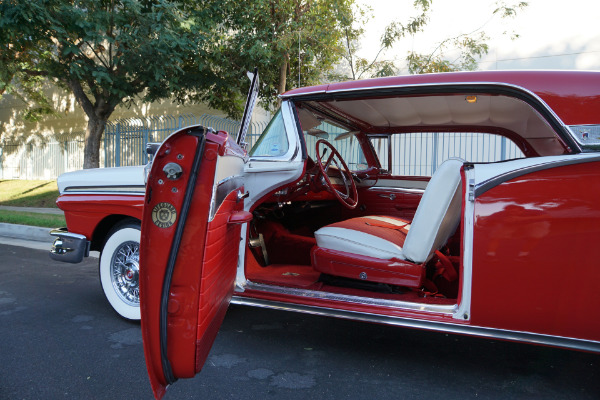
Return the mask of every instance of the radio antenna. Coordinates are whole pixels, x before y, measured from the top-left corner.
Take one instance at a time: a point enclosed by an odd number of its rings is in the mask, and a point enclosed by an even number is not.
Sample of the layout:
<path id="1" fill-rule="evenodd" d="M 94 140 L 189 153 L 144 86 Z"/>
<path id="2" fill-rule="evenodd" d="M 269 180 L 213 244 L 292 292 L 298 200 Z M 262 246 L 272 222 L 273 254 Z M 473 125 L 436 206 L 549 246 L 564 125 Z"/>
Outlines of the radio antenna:
<path id="1" fill-rule="evenodd" d="M 300 87 L 301 66 L 301 54 L 300 45 L 301 35 L 301 31 L 298 31 L 298 87 Z"/>

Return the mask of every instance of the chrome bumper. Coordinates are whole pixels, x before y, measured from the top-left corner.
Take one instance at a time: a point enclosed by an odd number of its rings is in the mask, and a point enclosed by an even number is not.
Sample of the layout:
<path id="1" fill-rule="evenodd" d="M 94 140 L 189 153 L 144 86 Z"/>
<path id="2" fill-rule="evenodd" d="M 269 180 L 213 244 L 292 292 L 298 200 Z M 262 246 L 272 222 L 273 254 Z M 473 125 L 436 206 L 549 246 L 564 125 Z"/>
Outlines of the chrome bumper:
<path id="1" fill-rule="evenodd" d="M 66 228 L 61 228 L 50 231 L 50 235 L 56 237 L 49 254 L 51 259 L 71 263 L 78 263 L 82 261 L 84 256 L 85 257 L 89 256 L 90 243 L 84 235 L 68 232 Z"/>

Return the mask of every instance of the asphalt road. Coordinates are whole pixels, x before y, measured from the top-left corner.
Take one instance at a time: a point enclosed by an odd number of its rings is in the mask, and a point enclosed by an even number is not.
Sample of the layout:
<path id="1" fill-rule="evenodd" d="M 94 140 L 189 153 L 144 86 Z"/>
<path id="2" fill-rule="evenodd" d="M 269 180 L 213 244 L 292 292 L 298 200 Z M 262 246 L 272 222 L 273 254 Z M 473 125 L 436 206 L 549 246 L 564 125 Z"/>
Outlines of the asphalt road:
<path id="1" fill-rule="evenodd" d="M 600 356 L 571 351 L 418 331 L 277 311 L 232 306 L 202 372 L 195 379 L 181 380 L 167 390 L 166 399 L 456 399 L 472 398 L 493 399 L 600 399 Z M 146 373 L 139 325 L 119 318 L 104 299 L 97 277 L 97 259 L 90 259 L 77 266 L 51 261 L 44 251 L 0 244 L 0 399 L 151 399 L 152 395 Z"/>

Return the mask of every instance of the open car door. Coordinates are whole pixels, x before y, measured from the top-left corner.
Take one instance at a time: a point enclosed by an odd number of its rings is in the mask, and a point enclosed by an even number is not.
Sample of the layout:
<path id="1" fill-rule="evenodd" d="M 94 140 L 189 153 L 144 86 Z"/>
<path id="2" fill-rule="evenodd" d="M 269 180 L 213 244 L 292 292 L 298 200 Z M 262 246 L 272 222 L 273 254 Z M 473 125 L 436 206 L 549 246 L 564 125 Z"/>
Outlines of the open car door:
<path id="1" fill-rule="evenodd" d="M 252 215 L 243 209 L 245 194 L 242 176 L 247 153 L 223 132 L 216 132 L 199 126 L 183 128 L 169 137 L 157 151 L 147 181 L 140 251 L 140 288 L 141 320 L 147 369 L 155 397 L 160 398 L 165 394 L 166 387 L 180 378 L 193 377 L 202 368 L 227 309 L 233 290 L 238 260 L 241 224 L 250 221 Z"/>

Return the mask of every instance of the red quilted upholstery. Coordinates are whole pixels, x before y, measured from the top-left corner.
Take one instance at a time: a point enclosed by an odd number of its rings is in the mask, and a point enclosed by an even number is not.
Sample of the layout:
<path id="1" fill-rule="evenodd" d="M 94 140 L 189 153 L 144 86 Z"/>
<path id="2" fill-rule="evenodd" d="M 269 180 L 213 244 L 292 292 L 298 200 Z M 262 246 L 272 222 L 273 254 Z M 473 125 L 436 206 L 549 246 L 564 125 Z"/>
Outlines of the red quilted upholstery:
<path id="1" fill-rule="evenodd" d="M 199 371 L 207 356 L 223 318 L 233 291 L 233 287 L 231 283 L 235 278 L 237 263 L 240 232 L 240 225 L 227 223 L 232 213 L 242 209 L 243 203 L 236 201 L 238 190 L 234 190 L 228 195 L 219 208 L 213 220 L 209 222 L 207 231 L 203 264 L 203 271 L 200 289 L 201 294 L 198 315 L 198 331 L 196 357 L 196 371 Z"/>

